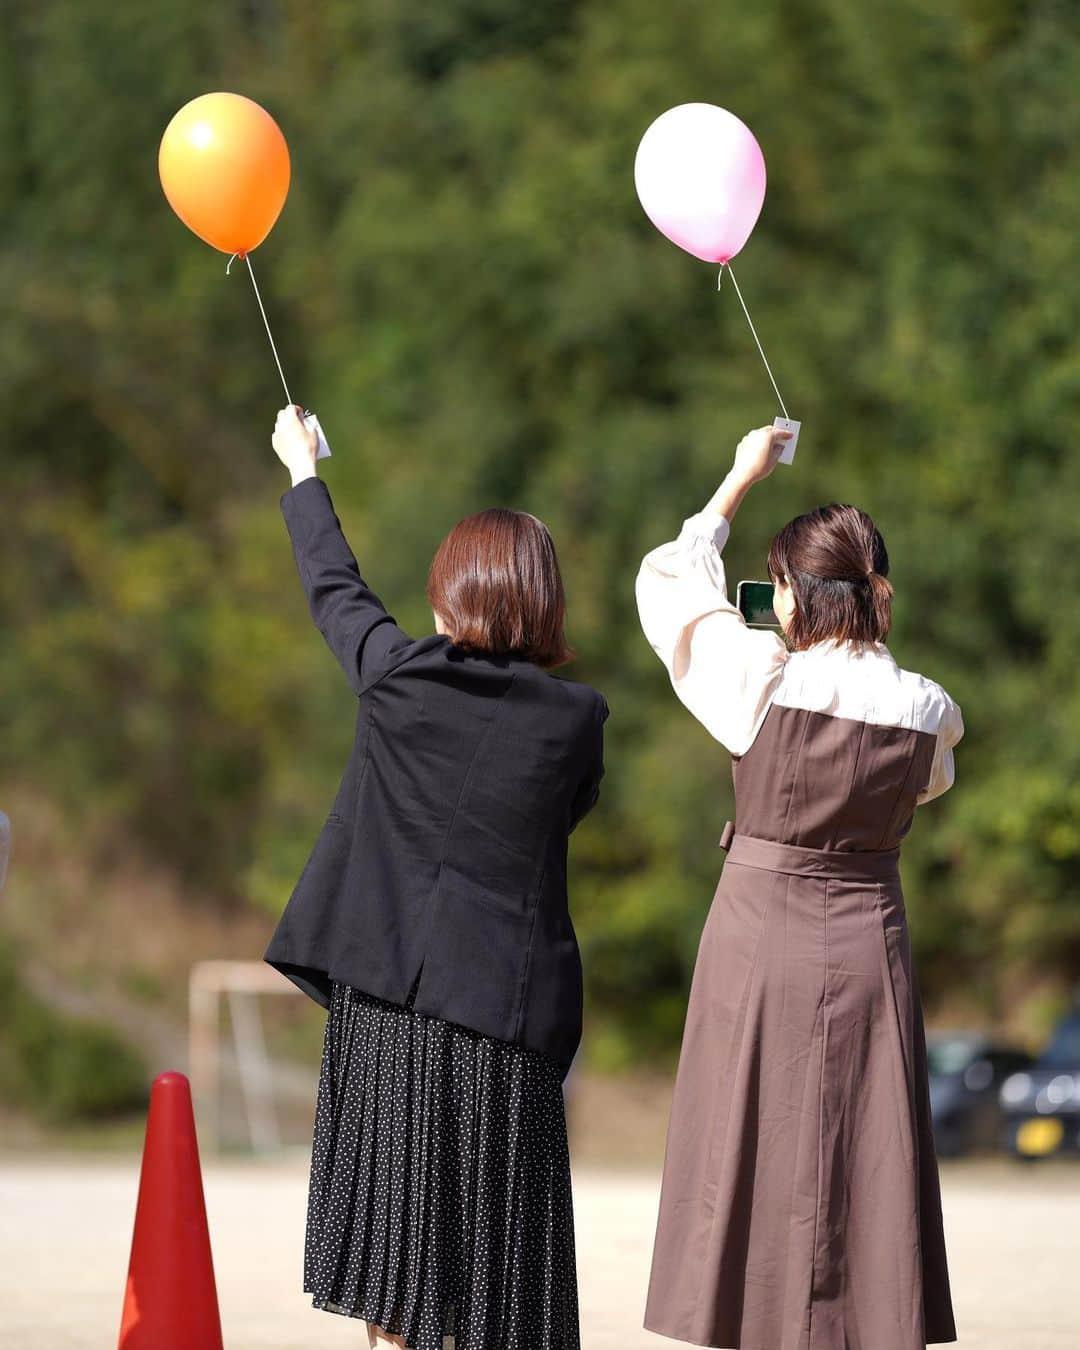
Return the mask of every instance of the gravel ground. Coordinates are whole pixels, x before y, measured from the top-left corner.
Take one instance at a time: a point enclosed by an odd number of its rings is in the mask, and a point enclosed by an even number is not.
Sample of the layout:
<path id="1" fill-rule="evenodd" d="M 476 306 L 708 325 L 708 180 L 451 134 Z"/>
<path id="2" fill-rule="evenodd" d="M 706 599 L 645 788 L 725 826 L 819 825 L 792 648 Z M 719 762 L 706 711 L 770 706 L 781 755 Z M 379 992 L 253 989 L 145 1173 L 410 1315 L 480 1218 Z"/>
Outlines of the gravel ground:
<path id="1" fill-rule="evenodd" d="M 0 1157 L 0 1345 L 9 1350 L 94 1350 L 116 1344 L 138 1180 L 138 1158 Z M 1080 1343 L 1076 1288 L 1080 1267 L 1080 1165 L 1052 1164 L 1030 1167 L 994 1161 L 943 1166 L 946 1229 L 961 1347 L 976 1350 L 1075 1350 Z M 299 1288 L 308 1158 L 301 1152 L 269 1162 L 250 1160 L 207 1162 L 204 1177 L 226 1350 L 319 1350 L 323 1347 L 367 1347 L 362 1324 L 311 1309 Z M 643 1331 L 640 1326 L 659 1184 L 655 1173 L 616 1173 L 578 1166 L 574 1172 L 584 1350 L 657 1350 L 677 1344 Z"/>

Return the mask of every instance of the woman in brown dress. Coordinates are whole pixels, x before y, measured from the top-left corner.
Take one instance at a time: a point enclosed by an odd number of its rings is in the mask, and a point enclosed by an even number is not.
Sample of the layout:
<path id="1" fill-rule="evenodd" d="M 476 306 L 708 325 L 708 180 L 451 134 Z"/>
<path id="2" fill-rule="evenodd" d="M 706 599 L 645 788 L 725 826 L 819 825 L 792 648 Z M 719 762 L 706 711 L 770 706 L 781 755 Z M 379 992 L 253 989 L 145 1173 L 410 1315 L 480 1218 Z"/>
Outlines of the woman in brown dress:
<path id="1" fill-rule="evenodd" d="M 642 626 L 682 702 L 732 754 L 738 828 L 725 827 L 726 863 L 701 935 L 675 1084 L 644 1326 L 665 1336 L 727 1350 L 914 1350 L 955 1339 L 929 1103 L 923 1021 L 898 870 L 899 846 L 919 805 L 944 792 L 953 782 L 952 748 L 964 731 L 959 707 L 937 683 L 898 666 L 886 646 L 892 590 L 884 541 L 868 516 L 851 506 L 829 505 L 792 520 L 774 539 L 767 560 L 783 634 L 748 627 L 728 598 L 721 554 L 732 518 L 749 487 L 773 471 L 784 438 L 763 427 L 744 436 L 729 474 L 705 509 L 685 522 L 677 539 L 647 554 L 636 582 Z"/>

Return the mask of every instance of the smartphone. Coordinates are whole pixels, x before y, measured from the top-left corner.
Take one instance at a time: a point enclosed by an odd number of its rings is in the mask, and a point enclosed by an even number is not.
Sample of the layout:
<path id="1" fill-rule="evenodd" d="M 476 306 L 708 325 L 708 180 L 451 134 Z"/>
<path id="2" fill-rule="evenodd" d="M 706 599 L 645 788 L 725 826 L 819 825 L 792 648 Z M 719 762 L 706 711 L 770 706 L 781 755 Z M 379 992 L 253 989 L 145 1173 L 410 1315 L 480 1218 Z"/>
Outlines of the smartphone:
<path id="1" fill-rule="evenodd" d="M 737 586 L 737 605 L 748 626 L 777 627 L 781 626 L 773 608 L 773 598 L 774 588 L 772 583 L 749 580 L 740 580 Z"/>

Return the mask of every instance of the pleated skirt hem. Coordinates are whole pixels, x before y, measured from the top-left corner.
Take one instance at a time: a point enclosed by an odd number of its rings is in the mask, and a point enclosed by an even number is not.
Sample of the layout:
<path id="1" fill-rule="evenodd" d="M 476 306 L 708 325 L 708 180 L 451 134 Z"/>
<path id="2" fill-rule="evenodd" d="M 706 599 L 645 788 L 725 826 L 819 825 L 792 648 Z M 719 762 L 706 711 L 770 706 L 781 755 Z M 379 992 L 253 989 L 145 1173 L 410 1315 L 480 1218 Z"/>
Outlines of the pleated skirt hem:
<path id="1" fill-rule="evenodd" d="M 323 1300 L 313 1297 L 312 1308 L 365 1322 L 368 1335 L 369 1350 L 377 1350 L 381 1339 L 375 1333 L 375 1326 L 382 1326 L 377 1316 L 360 1308 L 352 1310 L 337 1304 L 330 1300 Z M 452 1332 L 443 1335 L 442 1350 L 455 1350 L 455 1338 Z M 305 1293 L 313 1293 L 311 1289 L 305 1289 Z"/>
<path id="2" fill-rule="evenodd" d="M 304 1288 L 319 1310 L 361 1319 L 403 1337 L 410 1350 L 580 1350 L 571 1184 L 560 1065 L 545 1055 L 334 983 L 327 1020 L 316 1107 L 304 1257 Z"/>

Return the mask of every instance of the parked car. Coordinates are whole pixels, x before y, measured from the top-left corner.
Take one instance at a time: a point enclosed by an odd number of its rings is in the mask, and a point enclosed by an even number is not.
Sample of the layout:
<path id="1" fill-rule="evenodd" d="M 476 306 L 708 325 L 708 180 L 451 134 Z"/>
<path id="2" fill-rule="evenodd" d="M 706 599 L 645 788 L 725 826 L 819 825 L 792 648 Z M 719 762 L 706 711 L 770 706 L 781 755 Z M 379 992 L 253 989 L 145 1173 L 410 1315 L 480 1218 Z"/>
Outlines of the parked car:
<path id="1" fill-rule="evenodd" d="M 1015 1156 L 1027 1160 L 1068 1153 L 1080 1156 L 1080 1008 L 1076 1008 L 1058 1023 L 1045 1050 L 1030 1067 L 1007 1078 L 1001 1087 L 1000 1101 L 1003 1114 L 1002 1143 Z"/>
<path id="2" fill-rule="evenodd" d="M 1000 1089 L 1009 1076 L 1031 1064 L 1031 1057 L 1023 1051 L 996 1041 L 978 1031 L 953 1031 L 928 1034 L 927 1045 L 930 1098 L 936 1150 L 941 1157 L 958 1156 L 980 1149 L 996 1147 L 1001 1133 L 1002 1119 L 999 1097 Z"/>

